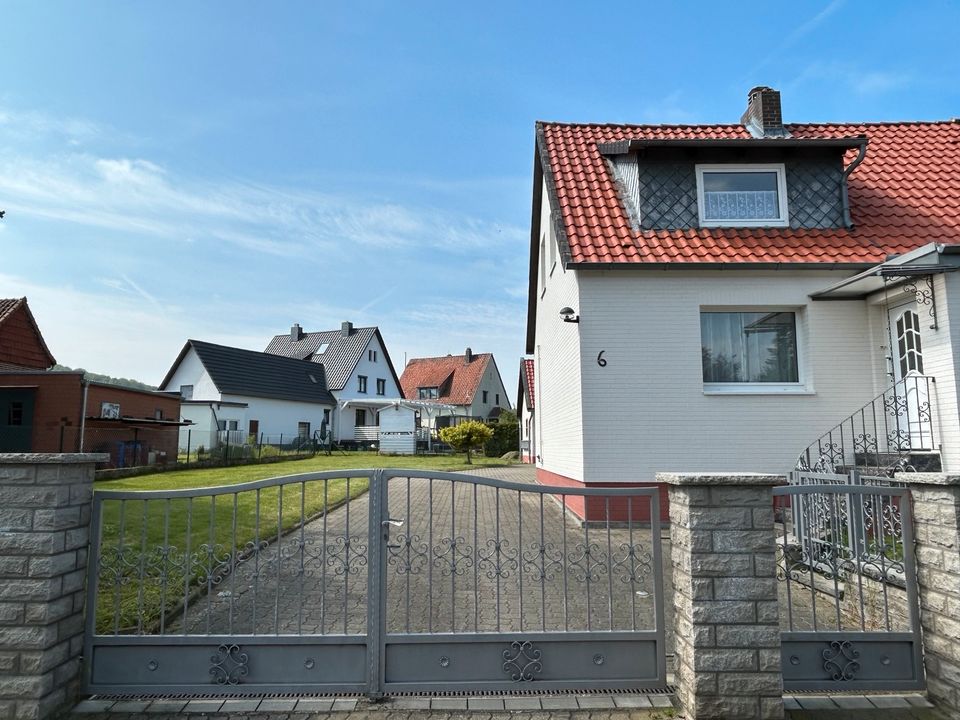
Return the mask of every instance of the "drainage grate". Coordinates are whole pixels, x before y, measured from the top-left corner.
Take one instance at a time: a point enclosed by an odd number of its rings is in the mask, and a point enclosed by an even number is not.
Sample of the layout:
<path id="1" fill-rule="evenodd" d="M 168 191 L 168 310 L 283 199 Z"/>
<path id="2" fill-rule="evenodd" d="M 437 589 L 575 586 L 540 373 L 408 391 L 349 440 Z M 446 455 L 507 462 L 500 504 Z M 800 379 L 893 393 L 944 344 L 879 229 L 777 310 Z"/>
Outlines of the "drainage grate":
<path id="1" fill-rule="evenodd" d="M 669 685 L 665 688 L 569 689 L 559 689 L 547 691 L 531 690 L 500 691 L 486 690 L 464 690 L 433 692 L 396 692 L 387 694 L 387 698 L 396 697 L 433 697 L 442 698 L 465 697 L 533 697 L 601 695 L 610 696 L 627 694 L 660 695 L 675 695 L 675 687 Z M 142 700 L 195 700 L 218 699 L 279 699 L 340 698 L 363 699 L 367 697 L 361 693 L 310 692 L 294 693 L 232 694 L 228 693 L 188 694 L 104 694 L 91 696 L 90 699 L 116 701 L 134 698 Z"/>

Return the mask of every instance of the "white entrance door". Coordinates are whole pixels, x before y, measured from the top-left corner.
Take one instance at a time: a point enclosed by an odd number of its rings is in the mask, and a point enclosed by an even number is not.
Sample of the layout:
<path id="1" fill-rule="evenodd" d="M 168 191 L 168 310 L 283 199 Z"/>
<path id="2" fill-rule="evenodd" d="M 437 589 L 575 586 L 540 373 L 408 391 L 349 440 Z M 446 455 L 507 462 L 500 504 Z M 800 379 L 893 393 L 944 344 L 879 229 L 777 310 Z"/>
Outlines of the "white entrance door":
<path id="1" fill-rule="evenodd" d="M 914 302 L 906 304 L 889 308 L 889 323 L 891 335 L 891 354 L 892 372 L 895 382 L 895 391 L 887 404 L 887 409 L 890 426 L 888 430 L 888 442 L 891 450 L 932 450 L 932 430 L 930 418 L 928 381 L 924 374 L 920 327 L 920 319 Z"/>

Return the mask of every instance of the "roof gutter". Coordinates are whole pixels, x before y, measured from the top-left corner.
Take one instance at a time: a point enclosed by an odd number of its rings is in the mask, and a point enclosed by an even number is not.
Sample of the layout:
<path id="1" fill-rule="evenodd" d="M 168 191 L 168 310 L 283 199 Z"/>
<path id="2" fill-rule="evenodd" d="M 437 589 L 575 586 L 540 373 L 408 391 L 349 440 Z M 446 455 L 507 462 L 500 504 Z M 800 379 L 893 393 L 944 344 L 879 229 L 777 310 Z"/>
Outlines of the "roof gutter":
<path id="1" fill-rule="evenodd" d="M 859 262 L 810 263 L 770 262 L 665 262 L 623 262 L 619 263 L 605 262 L 571 262 L 566 267 L 581 270 L 642 270 L 647 269 L 667 271 L 705 270 L 722 271 L 761 270 L 798 270 L 821 271 L 846 270 L 863 270 L 875 267 L 878 262 Z"/>
<path id="2" fill-rule="evenodd" d="M 841 197 L 844 223 L 847 228 L 853 228 L 853 223 L 849 204 L 848 189 L 848 179 L 850 175 L 863 160 L 865 156 L 868 142 L 869 141 L 865 138 L 860 141 L 858 155 L 842 173 L 841 184 Z"/>

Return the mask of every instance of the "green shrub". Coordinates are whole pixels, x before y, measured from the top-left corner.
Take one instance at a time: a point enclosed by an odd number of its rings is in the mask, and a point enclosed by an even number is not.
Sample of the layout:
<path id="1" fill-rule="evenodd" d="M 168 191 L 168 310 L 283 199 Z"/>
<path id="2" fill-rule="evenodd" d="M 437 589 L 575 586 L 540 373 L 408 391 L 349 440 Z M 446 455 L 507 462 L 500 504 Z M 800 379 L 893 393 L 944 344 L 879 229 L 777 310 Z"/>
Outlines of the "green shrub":
<path id="1" fill-rule="evenodd" d="M 466 464 L 472 464 L 471 451 L 480 448 L 493 437 L 493 431 L 484 422 L 470 420 L 451 427 L 443 428 L 439 431 L 440 439 L 458 451 L 466 452 Z"/>

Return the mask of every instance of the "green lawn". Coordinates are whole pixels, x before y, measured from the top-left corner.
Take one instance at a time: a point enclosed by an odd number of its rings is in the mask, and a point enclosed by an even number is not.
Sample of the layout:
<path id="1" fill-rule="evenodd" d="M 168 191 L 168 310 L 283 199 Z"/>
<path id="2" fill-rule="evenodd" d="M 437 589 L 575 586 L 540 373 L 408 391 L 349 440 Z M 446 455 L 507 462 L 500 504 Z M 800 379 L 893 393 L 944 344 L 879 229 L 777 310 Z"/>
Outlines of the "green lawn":
<path id="1" fill-rule="evenodd" d="M 368 491 L 368 480 L 361 478 L 310 481 L 208 497 L 140 500 L 104 501 L 96 627 L 99 633 L 155 631 L 160 623 L 169 624 L 195 593 L 205 591 L 229 570 L 231 563 L 316 516 L 342 505 L 348 496 L 354 498 Z M 229 486 L 254 480 L 320 471 L 378 467 L 399 467 L 448 471 L 506 464 L 499 459 L 475 458 L 473 466 L 467 466 L 462 456 L 418 457 L 389 457 L 364 452 L 320 457 L 295 462 L 177 471 L 95 483 L 95 490 L 155 490 Z"/>

